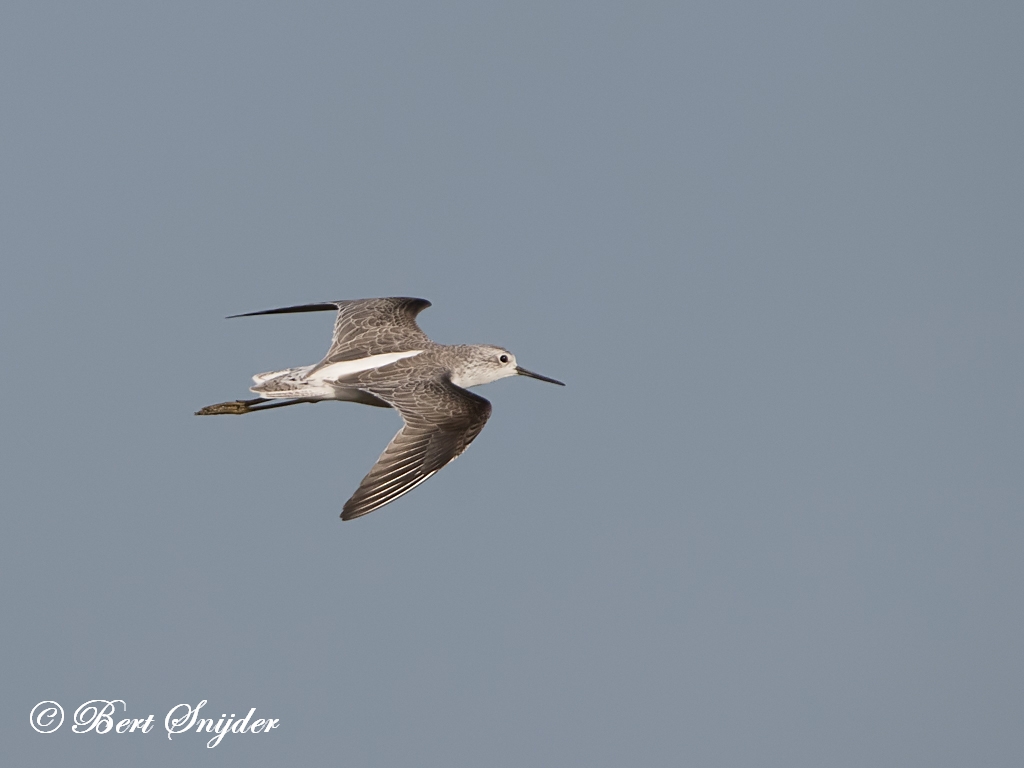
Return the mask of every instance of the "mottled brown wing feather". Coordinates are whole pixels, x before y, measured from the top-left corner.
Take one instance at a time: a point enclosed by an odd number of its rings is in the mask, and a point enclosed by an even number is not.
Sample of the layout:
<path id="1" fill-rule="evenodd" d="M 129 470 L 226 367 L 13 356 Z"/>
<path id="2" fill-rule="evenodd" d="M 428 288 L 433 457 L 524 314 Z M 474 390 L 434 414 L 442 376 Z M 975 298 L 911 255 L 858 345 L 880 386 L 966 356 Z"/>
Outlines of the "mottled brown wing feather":
<path id="1" fill-rule="evenodd" d="M 287 307 L 229 316 L 236 317 L 337 310 L 331 346 L 325 358 L 316 368 L 336 362 L 358 359 L 377 354 L 427 348 L 433 344 L 416 323 L 415 318 L 424 309 L 432 305 L 424 299 L 405 297 L 345 300 Z"/>
<path id="2" fill-rule="evenodd" d="M 338 309 L 331 346 L 323 363 L 327 364 L 366 357 L 371 355 L 425 348 L 433 344 L 418 326 L 415 319 L 422 310 L 430 306 L 430 302 L 423 299 L 401 297 L 336 302 Z"/>
<path id="3" fill-rule="evenodd" d="M 392 440 L 354 494 L 344 505 L 341 519 L 349 520 L 369 513 L 402 496 L 430 477 L 462 453 L 481 431 L 491 413 L 491 405 L 487 400 L 456 386 L 445 378 L 432 381 L 420 381 L 387 389 L 374 387 L 373 394 L 391 404 L 402 414 L 405 424 Z"/>

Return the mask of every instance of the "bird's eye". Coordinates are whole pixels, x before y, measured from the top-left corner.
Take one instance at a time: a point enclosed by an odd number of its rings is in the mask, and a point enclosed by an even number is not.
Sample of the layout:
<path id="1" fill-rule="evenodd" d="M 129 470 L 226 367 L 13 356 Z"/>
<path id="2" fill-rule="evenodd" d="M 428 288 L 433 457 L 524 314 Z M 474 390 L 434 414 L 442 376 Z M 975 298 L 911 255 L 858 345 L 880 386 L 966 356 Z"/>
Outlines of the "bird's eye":
<path id="1" fill-rule="evenodd" d="M 504 364 L 509 362 L 509 356 L 505 354 L 503 354 L 499 356 L 499 361 Z"/>

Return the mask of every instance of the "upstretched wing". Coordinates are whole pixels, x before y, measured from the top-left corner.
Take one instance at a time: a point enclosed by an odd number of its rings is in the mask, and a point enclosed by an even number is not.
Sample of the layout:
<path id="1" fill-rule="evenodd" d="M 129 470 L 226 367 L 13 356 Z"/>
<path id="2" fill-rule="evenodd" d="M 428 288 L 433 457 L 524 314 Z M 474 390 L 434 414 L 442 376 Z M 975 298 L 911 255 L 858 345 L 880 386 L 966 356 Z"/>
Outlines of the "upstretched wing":
<path id="1" fill-rule="evenodd" d="M 462 453 L 483 428 L 491 412 L 491 404 L 485 399 L 455 385 L 445 378 L 406 384 L 390 389 L 373 387 L 372 393 L 399 410 L 406 424 L 392 440 L 354 494 L 344 505 L 341 519 L 349 520 L 369 513 L 395 500 L 426 480 Z"/>
<path id="2" fill-rule="evenodd" d="M 364 358 L 372 355 L 426 348 L 433 344 L 416 323 L 415 318 L 424 309 L 430 306 L 430 302 L 423 299 L 403 297 L 335 301 L 282 308 L 231 316 L 236 317 L 320 311 L 338 311 L 331 346 L 320 367 L 333 363 Z"/>

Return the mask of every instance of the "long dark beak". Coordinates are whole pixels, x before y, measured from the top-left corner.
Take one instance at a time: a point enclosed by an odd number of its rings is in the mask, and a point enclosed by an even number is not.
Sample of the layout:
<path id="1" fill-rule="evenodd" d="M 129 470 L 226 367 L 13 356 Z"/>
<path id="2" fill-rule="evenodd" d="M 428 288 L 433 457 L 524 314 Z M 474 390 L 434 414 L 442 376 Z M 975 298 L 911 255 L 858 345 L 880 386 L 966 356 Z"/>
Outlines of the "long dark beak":
<path id="1" fill-rule="evenodd" d="M 517 374 L 534 378 L 543 381 L 563 386 L 566 386 L 563 382 L 532 372 L 517 366 L 515 370 Z"/>

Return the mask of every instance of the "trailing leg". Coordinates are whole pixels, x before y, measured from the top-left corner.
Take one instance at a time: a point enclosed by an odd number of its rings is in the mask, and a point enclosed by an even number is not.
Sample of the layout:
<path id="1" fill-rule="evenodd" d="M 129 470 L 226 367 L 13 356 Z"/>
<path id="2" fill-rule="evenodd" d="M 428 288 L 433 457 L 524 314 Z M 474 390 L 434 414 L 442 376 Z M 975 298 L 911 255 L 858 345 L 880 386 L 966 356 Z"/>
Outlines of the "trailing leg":
<path id="1" fill-rule="evenodd" d="M 319 402 L 321 398 L 302 398 L 287 400 L 269 400 L 262 398 L 253 398 L 255 399 L 230 401 L 207 406 L 197 411 L 194 415 L 223 415 L 227 414 L 238 415 L 292 405 L 300 403 L 310 403 Z"/>

